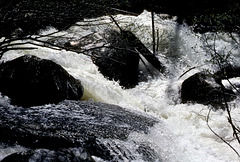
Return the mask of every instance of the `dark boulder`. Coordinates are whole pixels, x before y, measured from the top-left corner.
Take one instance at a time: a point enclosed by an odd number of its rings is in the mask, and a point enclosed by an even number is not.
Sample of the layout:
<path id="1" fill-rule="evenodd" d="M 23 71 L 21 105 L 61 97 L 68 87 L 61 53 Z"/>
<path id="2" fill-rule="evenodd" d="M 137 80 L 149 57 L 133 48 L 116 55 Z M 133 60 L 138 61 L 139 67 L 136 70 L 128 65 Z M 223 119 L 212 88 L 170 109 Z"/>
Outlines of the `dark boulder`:
<path id="1" fill-rule="evenodd" d="M 214 77 L 216 81 L 220 84 L 221 84 L 221 81 L 225 79 L 235 78 L 236 77 L 240 77 L 240 67 L 236 66 L 228 65 L 224 67 L 218 71 L 214 73 Z"/>
<path id="2" fill-rule="evenodd" d="M 1 162 L 15 162 L 13 161 L 22 162 L 27 162 L 32 155 L 32 152 L 30 151 L 28 152 L 20 152 L 14 153 L 4 158 Z"/>
<path id="3" fill-rule="evenodd" d="M 140 54 L 157 70 L 162 73 L 164 72 L 165 68 L 155 55 L 151 52 L 149 50 L 132 32 L 123 30 L 121 32 L 122 37 L 124 37 L 126 42 L 128 42 L 129 46 L 135 51 L 139 54 Z"/>
<path id="4" fill-rule="evenodd" d="M 157 123 L 160 124 L 159 120 L 153 117 L 137 112 L 133 112 L 121 107 L 108 104 L 85 101 L 72 101 L 66 100 L 58 104 L 34 107 L 27 108 L 28 109 L 6 105 L 0 106 L 0 143 L 6 143 L 9 145 L 17 144 L 26 148 L 26 151 L 14 153 L 5 158 L 3 161 L 12 160 L 30 159 L 33 161 L 38 161 L 42 159 L 50 159 L 53 161 L 92 161 L 92 157 L 107 161 L 122 161 L 141 160 L 161 161 L 161 157 L 153 147 L 145 141 L 133 138 L 129 138 L 129 135 L 134 132 L 146 135 L 150 134 L 149 129 Z"/>
<path id="5" fill-rule="evenodd" d="M 119 81 L 119 84 L 125 88 L 133 88 L 138 84 L 140 75 L 139 70 L 139 61 L 143 61 L 142 57 L 145 58 L 144 66 L 145 65 L 150 63 L 155 70 L 161 73 L 164 72 L 164 67 L 161 63 L 144 45 L 132 32 L 122 30 L 120 33 L 116 31 L 107 31 L 107 43 L 111 45 L 102 52 L 101 50 L 95 51 L 95 55 L 92 58 L 94 63 L 98 66 L 99 70 L 103 75 L 111 80 Z M 148 71 L 151 75 L 151 70 L 148 69 Z"/>
<path id="6" fill-rule="evenodd" d="M 228 102 L 236 98 L 234 92 L 222 86 L 221 84 L 217 83 L 213 75 L 206 72 L 200 72 L 193 75 L 187 79 L 182 83 L 181 92 L 181 97 L 182 103 L 193 102 L 204 104 L 219 105 L 220 105 L 226 101 L 227 102 Z"/>
<path id="7" fill-rule="evenodd" d="M 8 62 L 0 64 L 0 92 L 4 95 L 8 96 L 11 100 L 12 104 L 25 107 L 40 105 L 51 103 L 57 103 L 66 99 L 78 100 L 82 97 L 83 93 L 83 88 L 80 81 L 77 80 L 67 73 L 67 71 L 57 64 L 52 61 L 38 58 L 37 56 L 26 55 Z"/>
<path id="8" fill-rule="evenodd" d="M 93 58 L 93 62 L 97 65 L 99 70 L 103 75 L 111 80 L 119 81 L 120 85 L 126 88 L 131 88 L 135 87 L 138 83 L 138 72 L 139 56 L 134 50 L 120 33 L 112 31 L 108 40 L 111 44 L 109 49 L 108 47 L 104 52 L 101 52 L 100 56 L 98 52 L 98 56 Z"/>
<path id="9" fill-rule="evenodd" d="M 83 150 L 79 149 L 75 149 L 71 148 L 73 149 L 67 149 L 57 150 L 40 149 L 32 150 L 21 152 L 14 153 L 4 158 L 1 162 L 18 162 L 37 161 L 49 161 L 56 162 L 54 161 L 61 162 L 85 162 L 95 162 L 95 160 L 88 156 L 88 154 Z M 79 156 L 76 155 L 78 154 Z"/>

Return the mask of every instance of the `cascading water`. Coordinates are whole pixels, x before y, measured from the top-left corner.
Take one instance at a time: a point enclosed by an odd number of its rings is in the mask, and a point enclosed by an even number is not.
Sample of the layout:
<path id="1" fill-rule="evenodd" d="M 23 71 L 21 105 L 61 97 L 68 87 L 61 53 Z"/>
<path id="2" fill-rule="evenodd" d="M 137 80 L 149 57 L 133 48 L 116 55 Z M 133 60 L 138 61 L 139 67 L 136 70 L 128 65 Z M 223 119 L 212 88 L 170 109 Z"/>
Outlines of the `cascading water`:
<path id="1" fill-rule="evenodd" d="M 22 55 L 29 54 L 52 60 L 64 67 L 69 73 L 77 79 L 81 80 L 85 90 L 83 100 L 93 100 L 118 105 L 135 111 L 135 110 L 152 115 L 158 118 L 163 122 L 165 126 L 160 125 L 156 125 L 150 130 L 150 134 L 132 133 L 129 138 L 133 138 L 137 141 L 145 141 L 158 151 L 164 161 L 180 161 L 199 162 L 203 161 L 210 162 L 216 162 L 239 161 L 239 159 L 232 149 L 211 132 L 207 125 L 206 120 L 209 111 L 209 107 L 199 104 L 181 104 L 179 92 L 182 82 L 187 78 L 197 72 L 207 69 L 214 70 L 214 67 L 208 62 L 211 58 L 207 50 L 203 48 L 204 44 L 202 40 L 205 36 L 198 34 L 194 34 L 187 25 L 179 25 L 173 20 L 164 20 L 157 16 L 155 18 L 156 28 L 159 34 L 159 47 L 157 53 L 158 59 L 165 65 L 167 70 L 166 74 L 153 78 L 149 78 L 148 82 L 141 82 L 135 88 L 129 89 L 122 89 L 117 82 L 107 80 L 99 72 L 89 56 L 79 54 L 63 50 L 55 50 L 44 47 L 40 47 L 34 50 L 22 50 L 9 51 L 3 55 L 2 61 L 11 60 Z M 113 28 L 118 29 L 109 17 L 100 17 L 102 18 L 83 21 L 65 31 L 54 34 L 54 36 L 63 36 L 77 40 L 89 34 L 94 34 L 96 38 L 102 39 L 102 34 L 105 29 Z M 116 15 L 114 17 L 121 27 L 131 31 L 151 50 L 151 13 L 144 11 L 141 15 L 137 16 Z M 232 139 L 232 131 L 230 126 L 227 121 L 227 115 L 225 111 L 220 110 L 210 113 L 209 124 L 214 131 L 222 137 L 230 141 L 233 147 L 240 151 L 238 143 Z M 226 34 L 216 40 L 217 50 L 222 51 L 231 49 L 233 59 L 232 60 L 235 64 L 239 63 L 239 56 L 240 48 L 233 47 Z M 0 149 L 0 160 L 10 152 L 14 152 L 25 149 L 21 147 L 5 148 L 3 145 Z M 232 109 L 233 116 L 238 120 L 240 103 L 238 99 L 234 101 L 236 107 Z M 39 33 L 43 35 L 56 31 L 55 29 L 51 28 Z M 131 149 L 131 142 L 120 143 L 119 141 L 112 141 L 112 143 L 119 143 L 122 145 L 126 145 Z M 180 76 L 192 67 L 192 69 L 180 78 Z M 5 102 L 6 98 L 1 97 L 1 103 Z M 94 42 L 94 43 L 100 46 L 103 44 Z M 91 48 L 91 44 L 84 48 Z M 25 45 L 28 46 L 36 46 L 32 45 Z M 60 39 L 54 41 L 61 41 Z"/>

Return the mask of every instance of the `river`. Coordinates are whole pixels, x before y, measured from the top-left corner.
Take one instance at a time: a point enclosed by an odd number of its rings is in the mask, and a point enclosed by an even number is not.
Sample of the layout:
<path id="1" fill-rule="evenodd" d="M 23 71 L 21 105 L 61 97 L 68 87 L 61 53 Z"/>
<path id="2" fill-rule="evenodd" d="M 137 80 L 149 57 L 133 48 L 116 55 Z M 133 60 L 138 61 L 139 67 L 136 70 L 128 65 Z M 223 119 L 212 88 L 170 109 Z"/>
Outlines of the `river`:
<path id="1" fill-rule="evenodd" d="M 165 125 L 164 131 L 157 127 L 153 127 L 149 136 L 144 136 L 140 134 L 133 134 L 130 138 L 138 138 L 149 142 L 162 153 L 166 160 L 188 162 L 221 162 L 238 161 L 240 160 L 234 151 L 209 130 L 206 120 L 209 112 L 209 107 L 201 104 L 181 104 L 180 99 L 180 93 L 181 83 L 187 78 L 197 72 L 207 69 L 214 70 L 215 67 L 207 60 L 211 59 L 209 53 L 204 47 L 204 36 L 192 32 L 189 26 L 177 24 L 174 19 L 163 19 L 163 16 L 156 15 L 155 20 L 155 27 L 159 34 L 159 47 L 157 53 L 158 58 L 166 67 L 168 71 L 164 74 L 153 78 L 149 77 L 148 81 L 139 83 L 135 88 L 129 89 L 124 89 L 116 82 L 107 80 L 98 70 L 96 66 L 92 62 L 89 56 L 65 50 L 55 50 L 44 47 L 39 47 L 33 50 L 21 50 L 9 51 L 3 55 L 2 60 L 7 61 L 26 54 L 31 54 L 43 58 L 50 59 L 64 67 L 70 74 L 81 81 L 84 88 L 84 93 L 83 100 L 91 100 L 118 105 L 134 111 L 138 111 L 149 114 L 160 119 Z M 114 17 L 121 27 L 125 29 L 130 30 L 151 50 L 151 14 L 145 10 L 140 16 L 115 15 Z M 59 32 L 53 35 L 78 39 L 91 33 L 99 34 L 108 28 L 117 28 L 108 16 L 99 18 L 83 21 L 65 31 Z M 228 123 L 227 118 L 227 112 L 221 110 L 216 111 L 211 111 L 209 118 L 209 124 L 214 131 L 220 136 L 230 142 L 233 147 L 240 152 L 240 147 L 236 140 L 233 140 L 231 127 Z M 239 56 L 240 48 L 233 48 L 232 43 L 227 35 L 224 34 L 216 39 L 216 48 L 223 53 L 228 50 L 232 52 L 232 61 L 235 65 L 240 63 Z M 231 111 L 234 118 L 239 121 L 240 105 L 238 98 L 230 104 L 232 107 Z M 17 146 L 13 148 L 5 148 L 0 150 L 0 159 L 10 152 L 23 149 Z M 47 29 L 40 31 L 42 35 L 57 31 L 49 26 Z M 192 69 L 180 78 L 180 76 L 192 67 Z M 1 102 L 5 102 L 6 98 L 1 97 Z M 35 47 L 35 45 L 27 45 Z"/>

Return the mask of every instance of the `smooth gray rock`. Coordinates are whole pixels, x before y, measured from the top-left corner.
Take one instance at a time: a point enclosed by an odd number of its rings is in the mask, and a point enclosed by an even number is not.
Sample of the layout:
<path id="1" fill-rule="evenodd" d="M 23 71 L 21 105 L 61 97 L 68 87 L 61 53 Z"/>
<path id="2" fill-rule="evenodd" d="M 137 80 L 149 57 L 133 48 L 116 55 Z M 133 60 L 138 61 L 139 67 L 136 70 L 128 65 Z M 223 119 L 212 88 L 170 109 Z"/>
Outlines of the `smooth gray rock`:
<path id="1" fill-rule="evenodd" d="M 73 101 L 67 100 L 55 105 L 56 104 L 35 107 L 25 108 L 10 106 L 0 106 L 0 142 L 9 144 L 9 145 L 17 143 L 22 146 L 27 147 L 29 151 L 12 154 L 4 159 L 24 159 L 28 158 L 37 161 L 40 159 L 49 158 L 53 160 L 64 161 L 71 159 L 76 159 L 86 161 L 91 161 L 93 157 L 96 157 L 108 161 L 122 161 L 123 159 L 134 160 L 141 158 L 146 161 L 152 161 L 160 159 L 156 151 L 144 141 L 140 142 L 127 138 L 131 133 L 136 132 L 145 134 L 149 134 L 149 129 L 155 124 L 160 122 L 156 118 L 136 112 L 132 112 L 124 108 L 118 106 L 101 103 L 90 102 L 86 101 Z"/>

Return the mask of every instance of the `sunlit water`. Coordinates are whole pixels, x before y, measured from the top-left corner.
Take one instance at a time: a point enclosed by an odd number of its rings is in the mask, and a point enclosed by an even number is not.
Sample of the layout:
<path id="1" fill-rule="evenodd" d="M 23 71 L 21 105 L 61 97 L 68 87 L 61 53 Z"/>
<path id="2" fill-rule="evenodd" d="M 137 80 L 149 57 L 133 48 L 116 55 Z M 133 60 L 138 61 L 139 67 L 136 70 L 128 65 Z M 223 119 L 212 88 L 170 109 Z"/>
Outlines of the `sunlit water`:
<path id="1" fill-rule="evenodd" d="M 89 56 L 63 50 L 54 50 L 47 48 L 40 47 L 36 50 L 10 51 L 4 54 L 2 60 L 7 61 L 26 54 L 31 54 L 43 58 L 50 59 L 61 65 L 73 76 L 77 79 L 81 80 L 85 90 L 83 100 L 93 100 L 118 105 L 135 111 L 135 110 L 152 115 L 160 119 L 166 126 L 156 125 L 152 128 L 149 135 L 137 133 L 132 133 L 129 138 L 133 138 L 137 140 L 145 141 L 158 151 L 164 161 L 197 162 L 220 162 L 239 161 L 239 159 L 232 149 L 211 132 L 207 125 L 206 119 L 209 112 L 209 107 L 199 104 L 181 104 L 179 91 L 182 83 L 185 79 L 197 72 L 207 69 L 214 70 L 214 66 L 205 60 L 210 60 L 210 52 L 201 46 L 205 45 L 202 40 L 203 36 L 192 33 L 189 27 L 185 25 L 179 25 L 172 20 L 163 20 L 160 16 L 156 16 L 155 21 L 159 36 L 158 59 L 166 66 L 167 70 L 166 75 L 160 75 L 155 78 L 151 78 L 146 82 L 142 82 L 134 88 L 130 89 L 122 89 L 117 82 L 107 80 L 98 70 L 92 62 Z M 123 29 L 130 30 L 151 50 L 151 18 L 149 12 L 143 12 L 139 17 L 118 15 L 114 17 Z M 116 24 L 112 23 L 110 17 L 102 17 L 96 20 L 88 20 L 84 22 L 79 22 L 77 26 L 73 26 L 68 30 L 54 35 L 62 35 L 78 39 L 93 32 L 100 37 L 105 28 L 114 28 L 117 30 Z M 231 128 L 227 121 L 227 112 L 219 110 L 215 112 L 211 111 L 209 120 L 209 124 L 214 131 L 220 136 L 228 141 L 238 151 L 240 151 L 239 144 L 233 139 Z M 217 50 L 224 52 L 230 48 L 234 59 L 230 60 L 236 65 L 239 61 L 239 48 L 233 47 L 227 35 L 222 35 L 221 38 L 216 38 Z M 236 120 L 240 120 L 240 102 L 237 100 L 232 103 L 233 106 L 232 113 Z M 0 159 L 12 152 L 24 150 L 23 148 L 16 146 L 17 147 L 0 149 Z M 39 33 L 46 34 L 57 31 L 53 28 L 49 28 Z M 182 74 L 191 68 L 194 68 L 181 77 Z M 126 141 L 125 145 L 132 145 Z M 6 101 L 3 98 L 1 102 Z"/>

